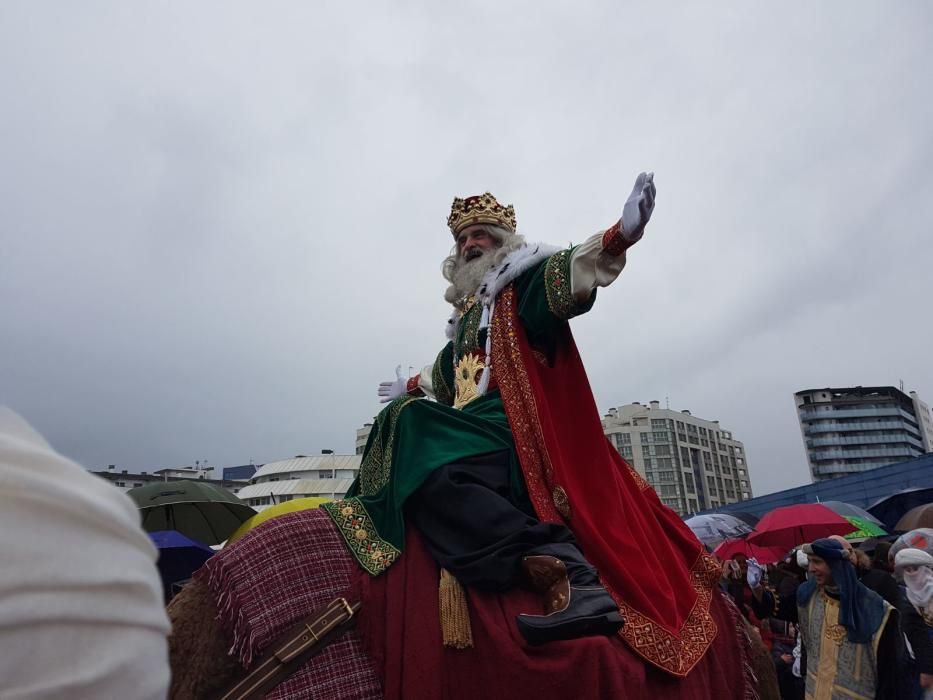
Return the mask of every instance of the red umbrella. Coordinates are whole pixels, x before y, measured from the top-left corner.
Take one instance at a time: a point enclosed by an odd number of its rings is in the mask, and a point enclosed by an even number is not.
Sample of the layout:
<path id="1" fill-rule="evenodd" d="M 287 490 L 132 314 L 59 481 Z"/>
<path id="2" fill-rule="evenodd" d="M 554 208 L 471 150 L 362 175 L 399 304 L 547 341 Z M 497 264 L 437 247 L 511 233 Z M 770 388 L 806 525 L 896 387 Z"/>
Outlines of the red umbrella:
<path id="1" fill-rule="evenodd" d="M 821 504 L 801 504 L 778 508 L 770 512 L 761 519 L 754 531 L 748 538 L 750 543 L 762 546 L 772 546 L 783 547 L 786 551 L 798 545 L 834 535 L 845 535 L 857 529 L 852 523 Z"/>
<path id="2" fill-rule="evenodd" d="M 738 554 L 743 554 L 748 558 L 754 558 L 761 564 L 770 564 L 781 560 L 788 551 L 782 547 L 774 547 L 754 545 L 743 538 L 736 538 L 723 541 L 713 552 L 720 560 L 727 560 Z"/>

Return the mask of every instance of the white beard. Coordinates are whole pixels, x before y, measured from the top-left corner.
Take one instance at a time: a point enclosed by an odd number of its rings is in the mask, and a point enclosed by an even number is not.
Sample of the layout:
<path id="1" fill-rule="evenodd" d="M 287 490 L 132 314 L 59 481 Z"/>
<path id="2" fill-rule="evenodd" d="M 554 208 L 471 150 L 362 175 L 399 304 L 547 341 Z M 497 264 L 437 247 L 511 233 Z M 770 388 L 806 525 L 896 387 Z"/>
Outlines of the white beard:
<path id="1" fill-rule="evenodd" d="M 469 261 L 459 262 L 452 276 L 451 284 L 445 293 L 445 300 L 450 303 L 455 304 L 463 299 L 476 292 L 488 270 L 496 264 L 498 249 L 484 250 L 481 256 Z"/>

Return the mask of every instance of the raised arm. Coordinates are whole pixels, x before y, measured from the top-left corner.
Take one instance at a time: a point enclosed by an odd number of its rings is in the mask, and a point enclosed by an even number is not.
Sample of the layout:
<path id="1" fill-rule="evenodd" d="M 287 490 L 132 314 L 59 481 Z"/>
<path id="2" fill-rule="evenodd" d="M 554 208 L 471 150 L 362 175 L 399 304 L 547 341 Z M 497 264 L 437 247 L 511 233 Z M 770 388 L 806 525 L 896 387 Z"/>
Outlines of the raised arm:
<path id="1" fill-rule="evenodd" d="M 577 303 L 585 303 L 596 288 L 608 286 L 618 277 L 624 267 L 626 260 L 625 251 L 640 239 L 653 212 L 656 192 L 652 173 L 642 173 L 637 178 L 634 188 L 623 208 L 622 216 L 613 226 L 592 236 L 572 251 L 570 261 L 570 279 L 572 296 Z"/>

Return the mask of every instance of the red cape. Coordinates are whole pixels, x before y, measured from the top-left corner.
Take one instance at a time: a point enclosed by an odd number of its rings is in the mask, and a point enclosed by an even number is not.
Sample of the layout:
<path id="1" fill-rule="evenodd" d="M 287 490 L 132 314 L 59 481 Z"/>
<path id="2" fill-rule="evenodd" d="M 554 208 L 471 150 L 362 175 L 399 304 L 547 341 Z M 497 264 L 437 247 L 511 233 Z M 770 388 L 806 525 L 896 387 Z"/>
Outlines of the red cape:
<path id="1" fill-rule="evenodd" d="M 644 659 L 675 676 L 686 676 L 705 654 L 718 633 L 710 611 L 712 592 L 721 570 L 676 513 L 663 505 L 646 481 L 616 452 L 603 433 L 600 417 L 569 327 L 565 327 L 550 362 L 530 345 L 518 316 L 515 289 L 510 285 L 499 295 L 491 331 L 494 369 L 532 503 L 540 520 L 568 524 L 589 560 L 598 568 L 603 583 L 619 605 L 626 622 L 619 635 Z"/>

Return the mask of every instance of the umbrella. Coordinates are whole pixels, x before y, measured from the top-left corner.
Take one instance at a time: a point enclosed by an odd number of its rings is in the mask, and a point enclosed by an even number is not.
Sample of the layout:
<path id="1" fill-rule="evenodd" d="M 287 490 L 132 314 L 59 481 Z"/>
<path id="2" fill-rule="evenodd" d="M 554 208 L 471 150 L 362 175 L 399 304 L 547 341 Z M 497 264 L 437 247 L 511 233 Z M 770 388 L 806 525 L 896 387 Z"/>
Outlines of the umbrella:
<path id="1" fill-rule="evenodd" d="M 825 501 L 820 503 L 847 520 L 857 529 L 844 536 L 849 540 L 862 540 L 872 537 L 882 536 L 887 534 L 882 522 L 865 510 L 854 505 L 840 501 Z"/>
<path id="2" fill-rule="evenodd" d="M 884 523 L 868 511 L 857 506 L 841 501 L 824 501 L 820 503 L 834 512 L 846 518 L 854 517 L 864 522 L 869 522 L 875 525 L 884 528 Z"/>
<path id="3" fill-rule="evenodd" d="M 889 533 L 881 526 L 875 523 L 874 519 L 868 520 L 859 517 L 851 516 L 843 516 L 857 529 L 844 536 L 848 540 L 864 540 L 869 538 L 883 536 Z"/>
<path id="4" fill-rule="evenodd" d="M 685 522 L 703 544 L 712 546 L 725 539 L 741 537 L 752 532 L 752 528 L 742 520 L 729 514 L 710 513 L 689 518 Z"/>
<path id="5" fill-rule="evenodd" d="M 889 560 L 893 566 L 893 561 L 897 552 L 905 548 L 919 549 L 933 555 L 933 529 L 927 528 L 918 528 L 900 535 L 892 545 L 889 551 Z"/>
<path id="6" fill-rule="evenodd" d="M 293 512 L 319 507 L 323 503 L 329 502 L 333 499 L 317 497 L 306 497 L 280 503 L 252 516 L 231 534 L 227 540 L 226 545 L 232 545 L 249 531 L 262 523 L 278 516 Z"/>
<path id="7" fill-rule="evenodd" d="M 746 523 L 753 528 L 756 526 L 760 519 L 759 517 L 751 513 L 747 512 L 730 512 L 729 515 L 739 519 Z"/>
<path id="8" fill-rule="evenodd" d="M 900 518 L 908 511 L 917 506 L 933 502 L 933 488 L 913 488 L 903 490 L 883 498 L 870 505 L 867 510 L 873 515 L 881 520 L 886 527 L 893 529 Z"/>
<path id="9" fill-rule="evenodd" d="M 906 512 L 898 521 L 894 529 L 901 531 L 907 531 L 919 528 L 929 528 L 933 527 L 933 502 L 928 504 L 917 506 Z"/>
<path id="10" fill-rule="evenodd" d="M 189 579 L 214 553 L 210 547 L 187 537 L 178 531 L 158 531 L 149 533 L 150 538 L 159 550 L 159 558 L 157 564 L 165 591 L 166 601 L 171 597 L 170 593 L 172 584 Z"/>
<path id="11" fill-rule="evenodd" d="M 832 535 L 845 535 L 856 529 L 851 523 L 822 504 L 800 504 L 778 508 L 765 515 L 757 525 L 753 534 L 749 536 L 749 541 L 754 544 L 766 546 L 779 546 L 788 550 L 801 544 Z"/>
<path id="12" fill-rule="evenodd" d="M 743 554 L 748 558 L 753 558 L 762 564 L 774 563 L 780 560 L 787 554 L 787 550 L 782 547 L 774 547 L 760 546 L 750 543 L 746 538 L 734 538 L 723 541 L 713 552 L 716 556 L 723 560 L 729 559 L 738 554 Z"/>
<path id="13" fill-rule="evenodd" d="M 246 520 L 255 514 L 254 510 L 227 490 L 215 485 L 195 480 L 154 483 L 129 490 L 128 494 L 136 503 L 141 512 L 143 529 L 149 532 L 164 530 L 175 530 L 196 541 L 210 545 L 222 542 Z"/>

